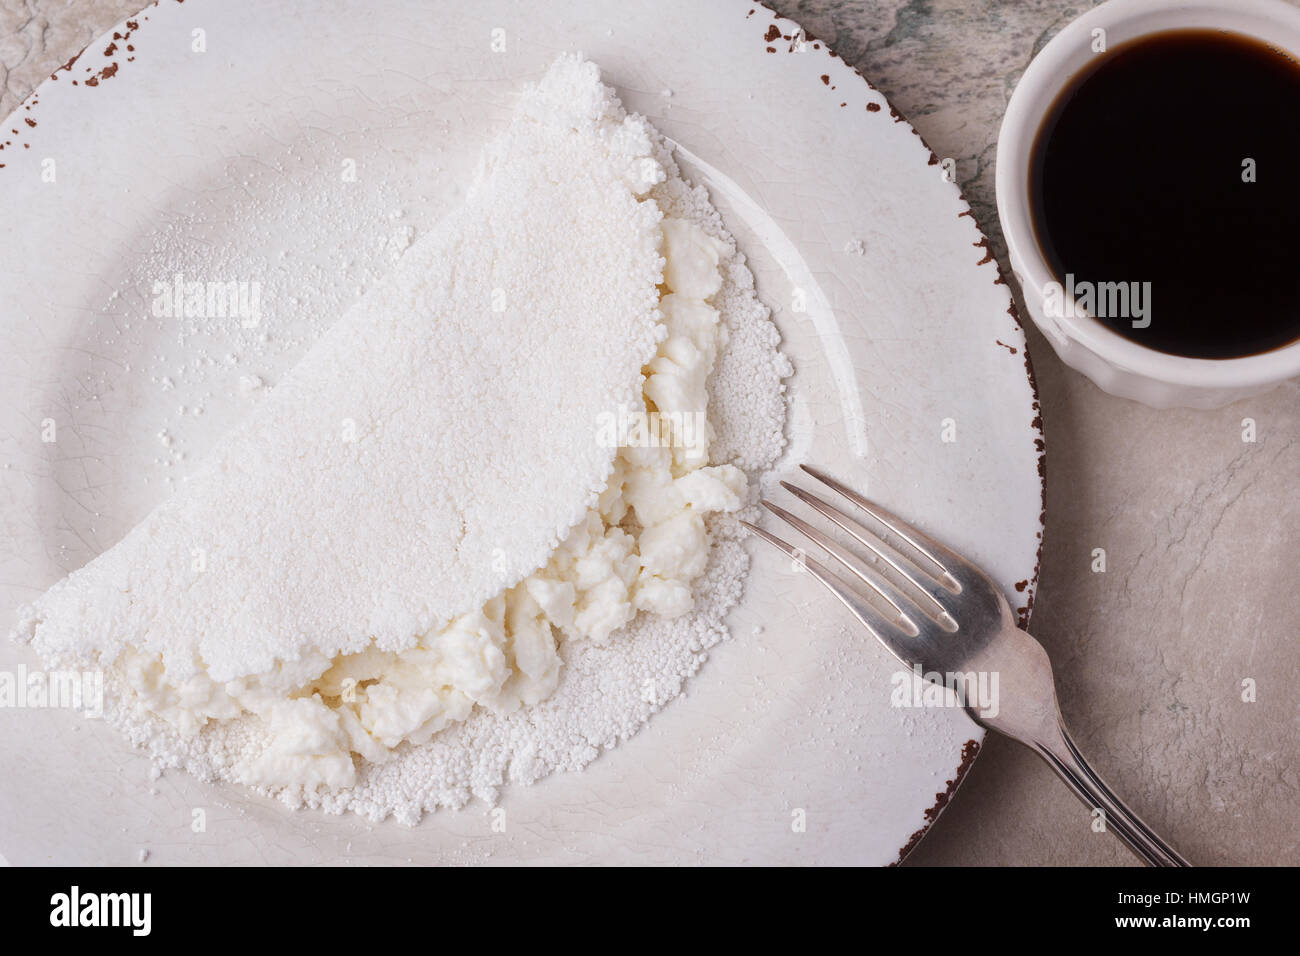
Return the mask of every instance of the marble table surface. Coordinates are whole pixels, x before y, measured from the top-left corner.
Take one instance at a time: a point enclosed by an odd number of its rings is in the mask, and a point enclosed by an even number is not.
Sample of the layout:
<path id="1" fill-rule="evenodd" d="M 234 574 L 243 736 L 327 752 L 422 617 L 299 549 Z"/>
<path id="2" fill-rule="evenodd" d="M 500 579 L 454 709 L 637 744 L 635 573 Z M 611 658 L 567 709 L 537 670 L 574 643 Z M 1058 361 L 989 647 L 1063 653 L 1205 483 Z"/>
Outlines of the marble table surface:
<path id="1" fill-rule="evenodd" d="M 1056 668 L 1062 710 L 1081 748 L 1134 809 L 1193 861 L 1202 864 L 1300 864 L 1300 710 L 1290 688 L 1300 686 L 1300 504 L 1300 381 L 1216 411 L 1155 410 L 1107 395 L 1059 362 L 1041 335 L 1027 330 L 1041 394 L 1047 444 L 1047 523 L 1039 592 L 1031 629 L 1047 648 Z M 881 89 L 942 157 L 955 158 L 959 179 L 1006 272 L 994 194 L 995 137 L 1006 102 L 1027 63 L 1053 34 L 1092 4 L 1082 0 L 777 0 L 773 5 L 830 45 Z M 1092 832 L 1089 815 L 1038 759 L 1014 744 L 991 736 L 955 800 L 907 861 L 909 865 L 1130 864 L 1134 861 L 1112 836 Z M 141 5 L 143 0 L 0 0 L 0 113 L 7 114 L 59 64 Z M 1092 571 L 1095 548 L 1106 551 L 1106 571 Z M 1243 441 L 1243 419 L 1255 420 L 1256 441 Z M 1243 681 L 1256 686 L 1256 700 L 1243 700 Z"/>

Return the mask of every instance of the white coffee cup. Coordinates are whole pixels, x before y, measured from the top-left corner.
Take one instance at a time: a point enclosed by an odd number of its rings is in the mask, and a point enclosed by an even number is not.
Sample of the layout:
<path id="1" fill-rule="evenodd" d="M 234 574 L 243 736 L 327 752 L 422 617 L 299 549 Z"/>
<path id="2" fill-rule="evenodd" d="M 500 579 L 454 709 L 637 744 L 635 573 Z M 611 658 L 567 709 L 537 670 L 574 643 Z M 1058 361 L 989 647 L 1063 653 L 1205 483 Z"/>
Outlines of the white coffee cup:
<path id="1" fill-rule="evenodd" d="M 1065 309 L 1049 307 L 1060 301 L 1058 281 L 1039 246 L 1032 221 L 1029 188 L 1030 157 L 1036 135 L 1058 95 L 1078 73 L 1096 62 L 1094 48 L 1101 29 L 1106 50 L 1142 36 L 1174 30 L 1218 29 L 1258 38 L 1300 59 L 1300 9 L 1282 0 L 1110 0 L 1079 17 L 1057 34 L 1029 65 L 1009 102 L 999 134 L 996 175 L 998 210 L 1013 272 L 1021 286 L 1030 315 L 1066 364 L 1083 373 L 1106 392 L 1157 407 L 1184 406 L 1210 409 L 1268 389 L 1300 373 L 1300 341 L 1264 353 L 1228 359 L 1204 359 L 1178 356 L 1150 349 L 1112 330 L 1070 302 Z M 1296 122 L 1298 117 L 1279 117 L 1279 121 Z"/>

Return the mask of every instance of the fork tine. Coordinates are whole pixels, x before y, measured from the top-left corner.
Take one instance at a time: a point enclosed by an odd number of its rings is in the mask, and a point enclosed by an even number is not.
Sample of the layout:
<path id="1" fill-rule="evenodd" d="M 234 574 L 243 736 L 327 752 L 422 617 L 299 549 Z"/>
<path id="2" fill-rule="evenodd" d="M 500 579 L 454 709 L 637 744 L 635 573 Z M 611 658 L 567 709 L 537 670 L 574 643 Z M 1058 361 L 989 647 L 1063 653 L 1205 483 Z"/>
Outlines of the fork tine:
<path id="1" fill-rule="evenodd" d="M 807 465 L 800 465 L 802 470 L 863 510 L 929 560 L 940 572 L 939 581 L 955 593 L 961 592 L 961 586 L 952 575 L 950 566 L 964 566 L 967 562 L 960 555 L 933 538 L 818 469 Z M 947 559 L 947 565 L 939 556 Z"/>
<path id="2" fill-rule="evenodd" d="M 768 543 L 792 559 L 797 561 L 848 608 L 870 633 L 897 657 L 910 667 L 911 661 L 909 655 L 904 654 L 899 638 L 916 636 L 911 633 L 901 631 L 895 623 L 888 621 L 884 615 L 821 564 L 799 549 L 793 547 L 774 535 L 744 520 L 739 523 L 750 532 Z"/>
<path id="3" fill-rule="evenodd" d="M 915 623 L 890 593 L 900 594 L 878 575 L 860 568 L 847 551 L 831 539 L 801 519 L 763 498 L 759 503 L 777 517 L 793 527 L 828 553 L 891 606 L 899 617 L 914 625 Z"/>
<path id="4" fill-rule="evenodd" d="M 948 612 L 935 592 L 945 586 L 941 583 L 926 586 L 906 566 L 916 569 L 917 573 L 930 577 L 913 562 L 886 544 L 874 534 L 844 513 L 819 497 L 782 480 L 781 485 L 797 497 L 834 523 L 887 564 L 916 590 L 925 597 L 936 619 L 950 632 L 958 629 L 957 623 Z"/>

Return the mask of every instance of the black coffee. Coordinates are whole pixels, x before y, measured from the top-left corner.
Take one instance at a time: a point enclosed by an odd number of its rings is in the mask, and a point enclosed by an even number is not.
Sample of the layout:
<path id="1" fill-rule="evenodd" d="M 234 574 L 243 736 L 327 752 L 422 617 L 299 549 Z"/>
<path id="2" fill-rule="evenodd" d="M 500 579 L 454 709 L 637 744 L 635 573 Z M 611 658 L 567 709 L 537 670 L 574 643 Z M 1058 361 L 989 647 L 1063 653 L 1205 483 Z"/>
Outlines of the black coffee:
<path id="1" fill-rule="evenodd" d="M 1300 64 L 1259 40 L 1217 31 L 1190 30 L 1157 34 L 1103 51 L 1058 97 L 1038 133 L 1032 151 L 1029 187 L 1036 237 L 1064 290 L 1073 290 L 1079 306 L 1122 335 L 1151 348 L 1183 356 L 1226 358 L 1266 352 L 1300 337 Z"/>

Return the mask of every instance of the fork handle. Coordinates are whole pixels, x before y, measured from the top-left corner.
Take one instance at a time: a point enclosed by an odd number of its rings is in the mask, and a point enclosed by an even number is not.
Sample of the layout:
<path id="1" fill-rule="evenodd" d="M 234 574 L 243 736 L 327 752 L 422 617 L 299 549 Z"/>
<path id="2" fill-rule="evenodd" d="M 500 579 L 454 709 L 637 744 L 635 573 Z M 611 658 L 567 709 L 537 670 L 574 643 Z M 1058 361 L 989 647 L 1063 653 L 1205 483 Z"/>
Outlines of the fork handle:
<path id="1" fill-rule="evenodd" d="M 1056 721 L 1057 734 L 1047 742 L 1035 742 L 1030 745 L 1057 773 L 1072 791 L 1089 807 L 1103 810 L 1106 829 L 1118 835 L 1147 865 L 1159 867 L 1184 867 L 1192 865 L 1157 835 L 1117 797 L 1086 761 L 1070 736 L 1063 722 Z"/>

